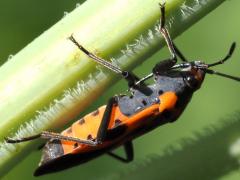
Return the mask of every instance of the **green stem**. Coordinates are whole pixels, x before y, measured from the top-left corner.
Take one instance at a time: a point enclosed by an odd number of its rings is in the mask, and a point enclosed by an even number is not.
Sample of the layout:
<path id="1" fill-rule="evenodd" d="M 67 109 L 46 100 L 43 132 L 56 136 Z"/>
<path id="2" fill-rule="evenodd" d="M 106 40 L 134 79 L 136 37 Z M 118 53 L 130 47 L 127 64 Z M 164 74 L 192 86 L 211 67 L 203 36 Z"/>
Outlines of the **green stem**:
<path id="1" fill-rule="evenodd" d="M 97 1 L 89 0 L 76 9 L 39 37 L 2 66 L 0 69 L 0 117 L 1 121 L 0 126 L 0 171 L 0 177 L 7 172 L 34 147 L 34 143 L 30 142 L 18 144 L 8 144 L 4 142 L 4 137 L 12 136 L 15 137 L 24 137 L 39 133 L 43 130 L 59 127 L 78 115 L 81 111 L 94 101 L 117 77 L 117 76 L 105 69 L 97 66 L 82 53 L 75 46 L 68 38 L 71 34 L 83 45 L 91 51 L 104 58 L 109 59 L 114 56 L 113 62 L 125 69 L 131 69 L 140 63 L 159 49 L 165 45 L 165 44 L 159 33 L 156 29 L 160 13 L 158 4 L 160 0 L 150 0 L 146 1 L 138 0 L 131 1 L 123 0 L 107 0 Z M 225 0 L 168 0 L 166 6 L 167 20 L 171 35 L 175 37 L 180 34 L 202 17 L 222 3 Z"/>

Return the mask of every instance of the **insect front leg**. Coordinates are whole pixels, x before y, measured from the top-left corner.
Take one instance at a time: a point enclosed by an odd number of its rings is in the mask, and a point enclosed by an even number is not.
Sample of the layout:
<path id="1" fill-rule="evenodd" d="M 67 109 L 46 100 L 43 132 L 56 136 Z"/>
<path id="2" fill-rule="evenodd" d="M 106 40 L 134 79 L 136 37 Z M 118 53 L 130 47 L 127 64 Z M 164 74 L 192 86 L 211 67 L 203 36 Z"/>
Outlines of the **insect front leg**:
<path id="1" fill-rule="evenodd" d="M 159 3 L 161 13 L 160 22 L 159 30 L 160 32 L 163 36 L 170 52 L 171 56 L 171 57 L 169 61 L 172 61 L 173 66 L 175 63 L 176 65 L 177 60 L 177 56 L 175 51 L 173 42 L 167 29 L 165 26 L 165 3 L 163 4 Z"/>
<path id="2" fill-rule="evenodd" d="M 163 4 L 159 3 L 161 14 L 160 19 L 160 23 L 159 30 L 163 37 L 166 43 L 171 55 L 171 58 L 168 59 L 160 62 L 156 64 L 154 68 L 153 69 L 153 74 L 159 74 L 163 73 L 167 71 L 176 64 L 177 60 L 177 58 L 176 51 L 175 51 L 173 42 L 170 36 L 168 31 L 165 26 L 165 3 Z"/>
<path id="3" fill-rule="evenodd" d="M 179 57 L 182 62 L 188 62 L 188 61 L 183 54 L 179 49 L 174 42 L 172 42 L 173 44 L 176 55 Z"/>
<path id="4" fill-rule="evenodd" d="M 161 13 L 159 30 L 163 37 L 166 43 L 171 55 L 171 58 L 164 60 L 156 64 L 154 68 L 153 69 L 153 74 L 160 74 L 165 72 L 172 68 L 176 63 L 177 61 L 177 57 L 178 55 L 183 62 L 187 62 L 186 58 L 183 55 L 174 43 L 170 36 L 170 35 L 166 27 L 165 26 L 165 3 L 163 4 L 159 3 Z"/>

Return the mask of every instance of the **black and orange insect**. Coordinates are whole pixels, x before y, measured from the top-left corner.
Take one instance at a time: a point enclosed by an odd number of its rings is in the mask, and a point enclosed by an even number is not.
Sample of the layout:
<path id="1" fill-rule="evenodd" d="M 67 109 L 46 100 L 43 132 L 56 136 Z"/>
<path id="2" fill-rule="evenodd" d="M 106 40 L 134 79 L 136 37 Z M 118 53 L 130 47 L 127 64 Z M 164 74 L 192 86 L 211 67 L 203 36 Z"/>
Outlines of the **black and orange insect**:
<path id="1" fill-rule="evenodd" d="M 69 38 L 80 50 L 93 60 L 120 75 L 127 80 L 131 95 L 118 95 L 110 98 L 106 106 L 99 107 L 98 109 L 72 124 L 72 126 L 65 130 L 60 134 L 45 131 L 34 136 L 17 139 L 6 138 L 8 143 L 18 143 L 31 140 L 38 138 L 44 138 L 49 139 L 43 149 L 43 154 L 39 165 L 34 174 L 36 176 L 58 171 L 86 162 L 96 157 L 106 153 L 118 160 L 125 162 L 129 162 L 133 160 L 134 156 L 132 140 L 137 137 L 157 127 L 169 122 L 174 122 L 181 114 L 190 100 L 194 92 L 200 88 L 206 74 L 214 74 L 238 81 L 240 81 L 240 78 L 217 72 L 209 68 L 223 63 L 230 58 L 235 48 L 235 43 L 232 44 L 226 57 L 212 64 L 208 64 L 201 61 L 193 61 L 189 62 L 178 49 L 171 39 L 167 29 L 165 27 L 165 6 L 160 4 L 161 16 L 159 29 L 166 42 L 171 55 L 169 59 L 157 63 L 150 74 L 141 79 L 132 73 L 127 71 L 123 71 L 117 67 L 90 52 L 78 43 L 73 36 Z M 113 149 L 123 145 L 126 153 L 126 157 L 122 157 L 112 152 Z M 145 80 L 153 77 L 154 83 L 150 85 L 146 85 Z M 177 64 L 177 57 L 183 62 Z"/>

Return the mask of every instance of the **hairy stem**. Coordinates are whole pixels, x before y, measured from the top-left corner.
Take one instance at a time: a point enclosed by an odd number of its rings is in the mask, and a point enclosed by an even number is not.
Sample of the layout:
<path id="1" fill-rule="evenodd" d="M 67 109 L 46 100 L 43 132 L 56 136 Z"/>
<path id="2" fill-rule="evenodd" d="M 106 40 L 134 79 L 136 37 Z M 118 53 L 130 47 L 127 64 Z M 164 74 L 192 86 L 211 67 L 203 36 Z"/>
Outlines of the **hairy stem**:
<path id="1" fill-rule="evenodd" d="M 6 63 L 0 69 L 0 141 L 0 176 L 2 176 L 7 172 L 21 159 L 28 154 L 30 150 L 34 148 L 34 143 L 8 144 L 4 141 L 4 137 L 10 136 L 14 138 L 25 137 L 39 133 L 40 131 L 60 126 L 69 121 L 96 99 L 118 77 L 104 68 L 96 65 L 83 54 L 77 48 L 68 38 L 72 33 L 77 41 L 89 50 L 103 58 L 112 59 L 113 63 L 119 65 L 121 68 L 130 70 L 165 45 L 165 44 L 158 30 L 158 20 L 160 16 L 160 12 L 158 4 L 160 0 L 150 0 L 146 1 L 136 0 L 132 1 L 122 0 L 105 0 L 99 1 L 89 0 L 73 11 L 51 28 L 40 36 Z M 168 0 L 166 6 L 167 25 L 173 38 L 176 37 L 202 17 L 222 3 L 225 0 Z"/>

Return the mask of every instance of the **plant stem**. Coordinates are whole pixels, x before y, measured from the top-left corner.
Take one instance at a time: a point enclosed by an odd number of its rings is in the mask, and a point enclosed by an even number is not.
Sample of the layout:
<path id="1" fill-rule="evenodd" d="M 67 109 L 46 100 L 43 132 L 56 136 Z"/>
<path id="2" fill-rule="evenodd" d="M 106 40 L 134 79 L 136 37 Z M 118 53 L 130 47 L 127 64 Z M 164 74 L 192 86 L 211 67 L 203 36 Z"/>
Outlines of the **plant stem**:
<path id="1" fill-rule="evenodd" d="M 31 149 L 35 148 L 34 143 L 30 142 L 18 144 L 8 144 L 4 142 L 4 137 L 12 136 L 16 138 L 20 137 L 24 137 L 36 134 L 44 130 L 61 126 L 75 117 L 105 91 L 118 77 L 104 68 L 97 66 L 82 53 L 77 48 L 68 38 L 72 34 L 82 45 L 102 58 L 110 59 L 110 57 L 115 57 L 111 60 L 122 68 L 130 70 L 166 44 L 157 29 L 157 23 L 160 16 L 159 5 L 158 7 L 159 0 L 150 0 L 146 1 L 136 0 L 132 1 L 122 0 L 105 0 L 99 1 L 89 0 L 73 11 L 51 28 L 45 32 L 3 65 L 0 69 L 0 117 L 1 121 L 0 126 L 0 176 L 2 176 L 12 168 L 21 159 L 28 154 Z M 225 0 L 168 0 L 166 6 L 167 20 L 169 29 L 172 37 L 176 37 L 202 17 L 222 3 Z"/>

